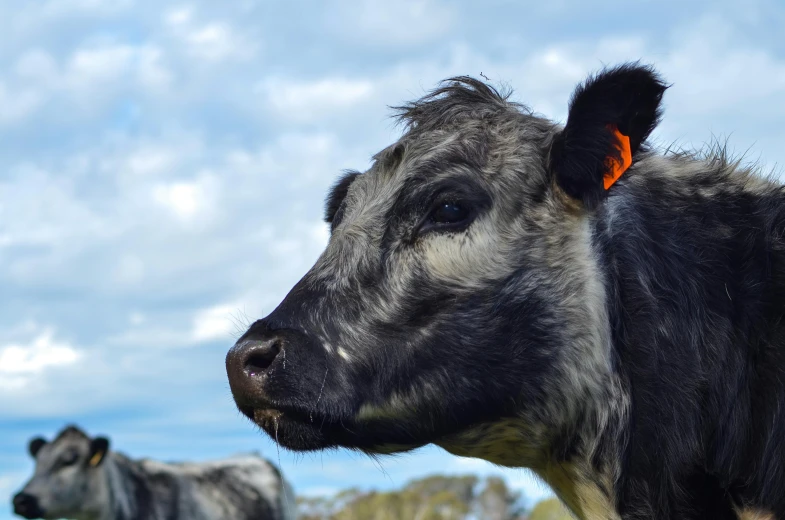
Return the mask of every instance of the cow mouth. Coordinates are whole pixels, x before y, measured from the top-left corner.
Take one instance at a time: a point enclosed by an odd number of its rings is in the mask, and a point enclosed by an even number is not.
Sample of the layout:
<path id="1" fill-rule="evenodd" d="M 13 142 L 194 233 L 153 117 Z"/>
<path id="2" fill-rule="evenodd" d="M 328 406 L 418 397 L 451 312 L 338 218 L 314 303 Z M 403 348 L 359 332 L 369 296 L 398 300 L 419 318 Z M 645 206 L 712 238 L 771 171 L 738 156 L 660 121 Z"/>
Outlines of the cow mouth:
<path id="1" fill-rule="evenodd" d="M 369 454 L 387 454 L 403 452 L 418 448 L 430 442 L 430 440 L 411 438 L 404 427 L 404 434 L 389 436 L 391 425 L 379 425 L 359 423 L 350 418 L 332 418 L 318 412 L 306 411 L 294 408 L 265 405 L 261 407 L 239 407 L 240 411 L 280 446 L 293 451 L 316 451 L 334 448 L 346 448 L 360 451 Z"/>
<path id="2" fill-rule="evenodd" d="M 324 449 L 337 446 L 336 436 L 340 436 L 340 427 L 323 415 L 309 411 L 305 411 L 286 407 L 273 407 L 267 406 L 254 408 L 241 406 L 238 410 L 264 431 L 278 444 L 293 451 L 311 451 Z"/>

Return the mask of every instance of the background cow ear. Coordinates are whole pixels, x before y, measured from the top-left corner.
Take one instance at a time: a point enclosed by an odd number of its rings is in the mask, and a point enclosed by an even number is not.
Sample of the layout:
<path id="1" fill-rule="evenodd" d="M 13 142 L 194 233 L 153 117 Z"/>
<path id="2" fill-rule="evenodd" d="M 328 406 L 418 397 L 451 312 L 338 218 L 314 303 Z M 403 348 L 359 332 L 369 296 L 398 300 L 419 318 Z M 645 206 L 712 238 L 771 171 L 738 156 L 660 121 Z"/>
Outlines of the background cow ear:
<path id="1" fill-rule="evenodd" d="M 604 70 L 590 78 L 576 89 L 570 101 L 568 119 L 564 129 L 555 136 L 550 152 L 549 165 L 550 171 L 559 187 L 571 197 L 582 202 L 589 209 L 594 209 L 604 196 L 606 190 L 632 161 L 642 144 L 656 126 L 661 115 L 660 102 L 667 87 L 652 68 L 633 63 Z"/>
<path id="2" fill-rule="evenodd" d="M 37 454 L 42 447 L 47 444 L 47 441 L 41 437 L 35 437 L 29 441 L 28 447 L 28 451 L 31 456 L 35 458 Z"/>
<path id="3" fill-rule="evenodd" d="M 96 467 L 102 463 L 109 449 L 110 442 L 108 438 L 99 436 L 92 439 L 91 441 L 90 452 L 88 460 L 89 466 Z"/>

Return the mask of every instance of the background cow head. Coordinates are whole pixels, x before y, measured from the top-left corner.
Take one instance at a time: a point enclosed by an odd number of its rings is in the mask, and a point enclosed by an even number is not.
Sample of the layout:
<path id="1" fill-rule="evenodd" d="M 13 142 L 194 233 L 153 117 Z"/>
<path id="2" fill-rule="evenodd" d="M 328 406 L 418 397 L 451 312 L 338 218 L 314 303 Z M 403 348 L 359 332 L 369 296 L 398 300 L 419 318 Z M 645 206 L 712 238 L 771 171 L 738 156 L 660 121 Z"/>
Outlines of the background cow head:
<path id="1" fill-rule="evenodd" d="M 434 442 L 456 453 L 477 456 L 502 464 L 534 466 L 586 422 L 608 421 L 610 407 L 619 406 L 610 352 L 603 272 L 592 245 L 592 217 L 605 198 L 603 182 L 609 160 L 620 159 L 614 129 L 629 137 L 629 151 L 636 160 L 643 152 L 641 144 L 655 126 L 664 85 L 650 69 L 629 64 L 600 73 L 579 87 L 571 102 L 568 122 L 564 128 L 534 114 L 484 83 L 468 78 L 453 79 L 430 95 L 399 109 L 406 131 L 399 141 L 377 154 L 370 170 L 345 174 L 327 198 L 326 220 L 331 224 L 331 239 L 320 259 L 269 316 L 254 323 L 229 352 L 226 360 L 230 384 L 238 408 L 283 446 L 299 451 L 341 446 L 373 453 L 390 453 Z"/>
<path id="2" fill-rule="evenodd" d="M 109 440 L 104 437 L 89 438 L 84 432 L 73 426 L 69 426 L 60 432 L 54 441 L 49 442 L 38 436 L 29 442 L 28 450 L 36 462 L 34 475 L 19 493 L 13 497 L 14 512 L 25 518 L 45 518 L 50 519 L 66 517 L 74 518 L 78 513 L 80 518 L 92 511 L 98 511 L 97 505 L 101 495 L 101 479 L 99 472 L 109 449 Z"/>

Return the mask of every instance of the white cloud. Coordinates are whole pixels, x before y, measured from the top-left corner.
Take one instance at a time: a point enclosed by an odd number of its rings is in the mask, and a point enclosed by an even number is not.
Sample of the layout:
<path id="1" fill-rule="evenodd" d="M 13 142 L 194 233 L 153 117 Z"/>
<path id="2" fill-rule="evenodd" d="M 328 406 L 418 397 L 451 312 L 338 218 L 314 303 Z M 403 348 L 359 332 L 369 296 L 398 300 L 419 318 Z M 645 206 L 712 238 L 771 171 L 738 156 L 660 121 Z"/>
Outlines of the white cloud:
<path id="1" fill-rule="evenodd" d="M 74 51 L 63 64 L 61 78 L 50 74 L 50 89 L 55 90 L 63 88 L 69 89 L 72 96 L 84 95 L 86 92 L 97 93 L 107 96 L 118 91 L 129 91 L 135 88 L 150 89 L 165 89 L 173 82 L 173 74 L 165 65 L 164 52 L 157 46 L 150 44 L 131 45 L 131 44 L 102 43 L 79 48 Z M 89 99 L 78 100 L 81 106 L 88 106 L 96 101 Z"/>
<path id="2" fill-rule="evenodd" d="M 123 199 L 128 199 L 129 192 L 145 191 L 145 197 L 149 196 L 149 187 L 157 182 L 169 181 L 174 177 L 194 176 L 193 170 L 200 171 L 204 166 L 206 145 L 203 141 L 203 136 L 177 129 L 163 135 L 119 136 L 109 136 L 92 147 L 81 150 L 74 158 L 69 159 L 68 163 L 82 163 L 81 168 L 95 168 L 102 177 L 116 180 L 121 188 Z M 198 170 L 191 165 L 200 165 Z"/>
<path id="3" fill-rule="evenodd" d="M 15 73 L 19 78 L 36 82 L 47 83 L 51 84 L 57 75 L 57 65 L 53 57 L 47 52 L 41 49 L 33 49 L 23 53 L 16 62 Z"/>
<path id="4" fill-rule="evenodd" d="M 65 343 L 54 341 L 52 331 L 45 330 L 27 344 L 11 344 L 0 347 L 0 388 L 16 390 L 22 388 L 31 382 L 33 378 L 52 368 L 72 365 L 78 361 L 82 355 L 80 351 Z"/>
<path id="5" fill-rule="evenodd" d="M 708 15 L 696 21 L 694 25 L 684 27 L 673 35 L 672 51 L 658 65 L 674 85 L 668 95 L 678 103 L 677 107 L 683 117 L 706 115 L 719 112 L 749 112 L 750 108 L 759 109 L 779 115 L 785 115 L 785 108 L 779 100 L 785 93 L 785 61 L 767 49 L 739 43 L 735 28 L 730 22 L 715 15 Z"/>
<path id="6" fill-rule="evenodd" d="M 24 51 L 9 68 L 5 77 L 0 76 L 0 125 L 9 125 L 23 123 L 33 115 L 40 117 L 63 117 L 67 114 L 73 114 L 72 123 L 77 124 L 100 113 L 117 96 L 140 90 L 144 96 L 165 92 L 174 81 L 174 73 L 167 67 L 163 50 L 152 44 L 128 44 L 108 42 L 98 42 L 77 47 L 64 57 L 57 59 L 45 49 L 35 48 Z M 47 106 L 58 106 L 56 111 L 44 111 Z"/>
<path id="7" fill-rule="evenodd" d="M 94 240 L 105 237 L 111 231 L 104 227 L 101 216 L 95 213 L 75 191 L 75 187 L 70 179 L 57 176 L 30 163 L 22 163 L 21 165 L 7 169 L 5 178 L 0 179 L 0 236 L 5 247 L 33 245 L 61 246 L 65 248 L 75 247 L 81 239 Z M 0 256 L 0 266 L 4 262 Z"/>
<path id="8" fill-rule="evenodd" d="M 164 54 L 161 49 L 154 47 L 142 47 L 138 53 L 136 61 L 138 80 L 141 88 L 148 89 L 162 90 L 170 87 L 174 80 L 174 75 L 165 64 Z"/>
<path id="9" fill-rule="evenodd" d="M 203 174 L 198 178 L 191 181 L 180 181 L 168 183 L 160 183 L 155 185 L 152 190 L 154 200 L 184 222 L 191 221 L 198 217 L 207 217 L 203 214 L 210 210 L 213 199 L 217 196 L 216 191 L 218 187 L 217 181 L 211 174 Z"/>
<path id="10" fill-rule="evenodd" d="M 163 146 L 144 146 L 139 149 L 130 152 L 124 165 L 128 172 L 134 175 L 150 175 L 164 173 L 172 169 L 177 158 L 175 151 Z"/>
<path id="11" fill-rule="evenodd" d="M 257 53 L 258 41 L 245 37 L 238 29 L 227 22 L 214 20 L 201 24 L 194 15 L 194 9 L 190 7 L 181 7 L 169 11 L 164 17 L 164 21 L 174 36 L 185 45 L 186 51 L 193 57 L 210 62 L 218 63 L 222 60 L 231 59 L 247 60 Z"/>
<path id="12" fill-rule="evenodd" d="M 185 219 L 192 217 L 202 205 L 203 192 L 197 184 L 185 182 L 174 183 L 155 186 L 153 191 L 156 201 L 162 204 L 173 211 L 178 216 Z"/>
<path id="13" fill-rule="evenodd" d="M 39 108 L 43 103 L 44 99 L 41 93 L 35 90 L 26 90 L 22 88 L 12 90 L 0 81 L 0 125 L 5 125 L 14 123 L 25 118 Z"/>
<path id="14" fill-rule="evenodd" d="M 143 281 L 145 270 L 145 262 L 140 258 L 132 254 L 124 254 L 117 262 L 115 266 L 113 280 L 116 283 L 125 285 L 132 284 L 138 284 Z"/>
<path id="15" fill-rule="evenodd" d="M 324 78 L 309 82 L 300 82 L 278 79 L 263 80 L 256 88 L 263 92 L 269 104 L 282 118 L 289 119 L 293 118 L 298 121 L 310 121 L 344 109 L 348 106 L 355 105 L 369 99 L 375 87 L 371 81 L 363 79 L 331 78 Z"/>
<path id="16" fill-rule="evenodd" d="M 66 66 L 66 72 L 72 82 L 78 86 L 112 80 L 117 80 L 128 71 L 130 63 L 136 52 L 136 47 L 129 45 L 110 45 L 97 47 L 78 49 L 70 58 Z"/>
<path id="17" fill-rule="evenodd" d="M 187 34 L 187 39 L 196 53 L 208 59 L 218 60 L 229 56 L 237 50 L 236 47 L 237 43 L 233 41 L 230 29 L 226 25 L 218 23 L 211 23 L 195 29 Z"/>
<path id="18" fill-rule="evenodd" d="M 169 11 L 164 18 L 167 23 L 171 25 L 176 26 L 184 24 L 190 21 L 192 17 L 192 9 L 189 7 L 180 7 Z"/>
<path id="19" fill-rule="evenodd" d="M 452 27 L 457 16 L 447 3 L 430 0 L 406 0 L 395 2 L 382 2 L 374 0 L 364 0 L 348 4 L 342 4 L 332 15 L 342 17 L 345 21 L 340 27 L 351 27 L 341 36 L 355 39 L 367 45 L 400 46 L 404 47 L 420 45 L 444 36 Z"/>

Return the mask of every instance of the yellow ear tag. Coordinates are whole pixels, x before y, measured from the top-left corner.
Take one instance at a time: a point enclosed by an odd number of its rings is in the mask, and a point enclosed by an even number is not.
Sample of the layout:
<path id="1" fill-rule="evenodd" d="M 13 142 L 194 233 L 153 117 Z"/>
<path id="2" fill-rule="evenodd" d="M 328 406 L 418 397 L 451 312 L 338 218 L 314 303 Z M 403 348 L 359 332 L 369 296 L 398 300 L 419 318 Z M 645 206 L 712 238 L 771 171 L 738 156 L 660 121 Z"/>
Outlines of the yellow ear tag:
<path id="1" fill-rule="evenodd" d="M 628 136 L 622 134 L 615 125 L 608 125 L 609 131 L 610 129 L 617 141 L 616 146 L 620 152 L 620 161 L 613 157 L 606 158 L 606 166 L 608 170 L 604 176 L 604 186 L 607 191 L 630 166 L 632 162 L 630 140 Z"/>
<path id="2" fill-rule="evenodd" d="M 90 466 L 94 467 L 98 465 L 102 459 L 104 454 L 101 452 L 97 452 L 99 453 L 94 454 L 90 460 L 89 463 Z"/>

